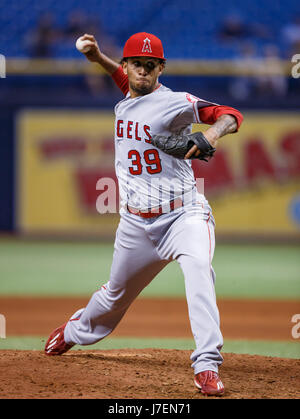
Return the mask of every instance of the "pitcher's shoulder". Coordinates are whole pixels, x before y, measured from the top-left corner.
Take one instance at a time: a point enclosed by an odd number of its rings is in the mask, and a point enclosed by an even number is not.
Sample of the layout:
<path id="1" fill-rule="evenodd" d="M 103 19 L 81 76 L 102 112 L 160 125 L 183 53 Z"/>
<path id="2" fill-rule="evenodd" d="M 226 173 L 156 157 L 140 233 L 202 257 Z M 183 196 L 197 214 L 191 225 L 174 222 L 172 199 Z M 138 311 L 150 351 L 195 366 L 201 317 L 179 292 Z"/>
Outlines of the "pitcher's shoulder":
<path id="1" fill-rule="evenodd" d="M 123 99 L 116 103 L 116 105 L 114 107 L 114 113 L 116 114 L 118 109 L 124 104 L 130 100 L 130 94 L 128 93 Z"/>
<path id="2" fill-rule="evenodd" d="M 161 97 L 167 97 L 172 101 L 179 101 L 183 102 L 192 103 L 200 99 L 187 92 L 183 91 L 175 91 L 167 87 L 162 85 L 160 89 L 157 90 Z"/>

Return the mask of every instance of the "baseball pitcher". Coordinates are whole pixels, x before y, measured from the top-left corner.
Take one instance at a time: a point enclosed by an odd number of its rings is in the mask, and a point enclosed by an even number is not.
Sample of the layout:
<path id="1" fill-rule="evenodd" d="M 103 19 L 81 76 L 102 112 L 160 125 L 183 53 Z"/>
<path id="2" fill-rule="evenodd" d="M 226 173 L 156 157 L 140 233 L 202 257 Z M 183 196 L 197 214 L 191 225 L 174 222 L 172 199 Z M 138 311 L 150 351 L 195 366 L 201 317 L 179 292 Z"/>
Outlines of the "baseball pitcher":
<path id="1" fill-rule="evenodd" d="M 112 266 L 108 282 L 93 294 L 86 307 L 79 310 L 64 324 L 52 332 L 45 346 L 45 354 L 50 355 L 61 355 L 76 344 L 87 345 L 100 341 L 112 332 L 121 320 L 132 302 L 162 269 L 171 261 L 177 260 L 183 272 L 190 323 L 195 342 L 195 349 L 191 356 L 195 385 L 204 395 L 224 395 L 224 386 L 218 375 L 218 369 L 223 360 L 220 352 L 223 344 L 215 292 L 215 275 L 212 265 L 215 245 L 214 220 L 210 206 L 203 193 L 197 189 L 190 159 L 199 158 L 207 165 L 215 152 L 220 137 L 237 131 L 243 118 L 240 112 L 228 106 L 221 106 L 194 96 L 187 92 L 175 92 L 158 82 L 165 66 L 165 58 L 161 41 L 154 35 L 145 32 L 135 34 L 128 39 L 124 47 L 121 65 L 115 62 L 101 52 L 94 36 L 86 34 L 81 38 L 85 47 L 84 53 L 89 60 L 99 63 L 112 77 L 125 96 L 115 107 L 115 168 L 119 184 L 121 203 L 119 226 L 116 233 Z M 206 131 L 192 134 L 191 129 L 193 123 L 205 123 L 211 125 Z"/>

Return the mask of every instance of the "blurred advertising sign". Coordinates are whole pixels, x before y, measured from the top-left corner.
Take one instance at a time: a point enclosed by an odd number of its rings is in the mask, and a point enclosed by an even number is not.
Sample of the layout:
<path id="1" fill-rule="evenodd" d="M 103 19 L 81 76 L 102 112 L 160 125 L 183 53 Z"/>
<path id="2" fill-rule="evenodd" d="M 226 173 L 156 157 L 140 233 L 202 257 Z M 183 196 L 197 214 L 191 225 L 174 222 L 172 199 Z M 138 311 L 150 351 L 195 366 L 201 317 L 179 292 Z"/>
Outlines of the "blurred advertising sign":
<path id="1" fill-rule="evenodd" d="M 96 201 L 101 191 L 96 189 L 97 183 L 100 178 L 116 179 L 114 168 L 114 120 L 112 112 L 50 110 L 52 111 L 23 111 L 19 116 L 17 121 L 18 151 L 18 160 L 16 165 L 18 172 L 18 180 L 17 195 L 18 199 L 17 222 L 20 231 L 33 234 L 74 234 L 111 236 L 116 228 L 119 218 L 119 214 L 98 214 L 96 207 Z"/>
<path id="2" fill-rule="evenodd" d="M 17 117 L 17 182 L 16 195 L 18 204 L 16 216 L 17 225 L 21 232 L 33 234 L 71 234 L 94 235 L 113 237 L 119 220 L 119 213 L 100 214 L 97 210 L 96 203 L 101 193 L 100 179 L 114 180 L 117 186 L 114 167 L 114 119 L 112 111 L 52 110 L 45 111 L 25 110 Z M 272 236 L 285 235 L 299 237 L 300 233 L 300 113 L 276 113 L 250 112 L 244 115 L 244 123 L 238 133 L 221 138 L 214 158 L 208 162 L 192 161 L 195 177 L 205 179 L 204 190 L 213 210 L 216 221 L 216 233 L 227 235 Z M 202 129 L 207 127 L 199 125 L 194 129 Z"/>
<path id="3" fill-rule="evenodd" d="M 205 177 L 205 194 L 209 198 L 216 220 L 216 232 L 227 235 L 233 233 L 255 236 L 262 236 L 266 235 L 276 237 L 282 235 L 300 238 L 300 113 L 286 112 L 266 113 L 267 112 L 248 112 L 244 114 L 244 121 L 238 133 L 221 138 L 214 158 L 207 165 L 197 162 L 193 163 L 196 177 Z"/>

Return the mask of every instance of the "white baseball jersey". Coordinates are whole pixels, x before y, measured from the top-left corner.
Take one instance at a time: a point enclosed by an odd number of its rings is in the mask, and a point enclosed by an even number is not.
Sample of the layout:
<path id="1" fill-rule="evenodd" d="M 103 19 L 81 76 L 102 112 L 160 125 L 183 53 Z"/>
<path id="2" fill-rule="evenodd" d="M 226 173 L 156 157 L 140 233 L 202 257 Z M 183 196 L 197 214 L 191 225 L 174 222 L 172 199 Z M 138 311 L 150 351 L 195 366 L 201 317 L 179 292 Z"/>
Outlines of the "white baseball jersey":
<path id="1" fill-rule="evenodd" d="M 174 133 L 186 132 L 191 133 L 192 123 L 201 123 L 198 112 L 198 108 L 214 104 L 198 98 L 186 92 L 175 92 L 160 84 L 152 93 L 134 98 L 128 93 L 126 97 L 115 106 L 115 168 L 119 183 L 121 203 L 129 205 L 140 210 L 144 210 L 157 207 L 169 202 L 173 199 L 182 196 L 195 188 L 195 179 L 190 160 L 177 159 L 159 150 L 150 143 L 151 136 L 157 134 L 168 136 Z"/>

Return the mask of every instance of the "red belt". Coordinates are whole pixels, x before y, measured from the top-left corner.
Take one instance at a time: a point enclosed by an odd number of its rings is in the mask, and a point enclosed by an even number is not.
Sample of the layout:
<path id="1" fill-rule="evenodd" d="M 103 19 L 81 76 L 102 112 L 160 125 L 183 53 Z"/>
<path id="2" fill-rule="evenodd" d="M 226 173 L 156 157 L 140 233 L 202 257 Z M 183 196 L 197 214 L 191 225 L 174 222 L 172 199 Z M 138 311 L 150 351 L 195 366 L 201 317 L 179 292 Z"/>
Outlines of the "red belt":
<path id="1" fill-rule="evenodd" d="M 142 211 L 127 205 L 127 209 L 130 213 L 134 214 L 143 218 L 149 218 L 156 217 L 168 212 L 164 211 L 164 208 L 161 206 L 145 210 Z M 174 209 L 179 208 L 183 206 L 183 202 L 180 198 L 176 198 L 176 199 L 169 202 L 169 206 L 170 210 L 168 211 L 173 211 Z"/>

